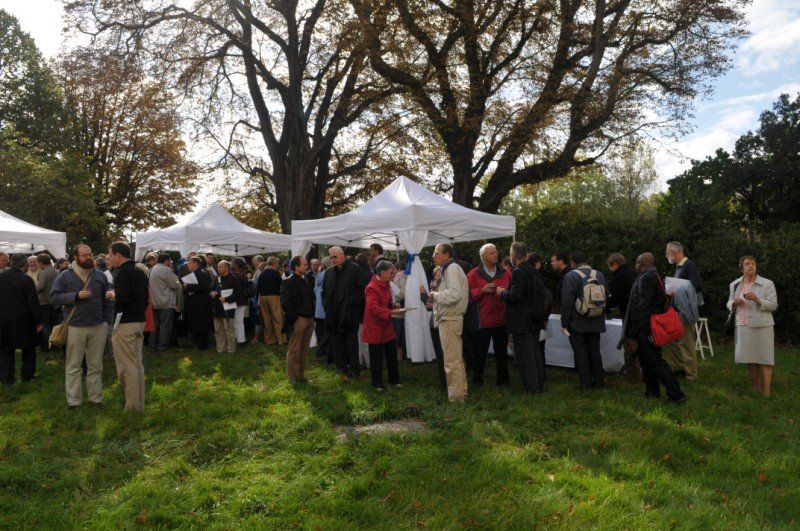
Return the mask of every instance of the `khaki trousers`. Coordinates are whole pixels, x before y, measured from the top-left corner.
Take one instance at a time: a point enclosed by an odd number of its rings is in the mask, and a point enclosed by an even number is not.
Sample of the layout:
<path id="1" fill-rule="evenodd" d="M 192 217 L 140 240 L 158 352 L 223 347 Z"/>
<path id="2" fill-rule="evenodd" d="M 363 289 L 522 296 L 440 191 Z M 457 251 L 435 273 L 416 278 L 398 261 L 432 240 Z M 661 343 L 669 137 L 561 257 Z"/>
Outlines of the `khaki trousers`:
<path id="1" fill-rule="evenodd" d="M 678 341 L 664 345 L 662 352 L 662 356 L 674 370 L 684 370 L 688 379 L 696 379 L 697 377 L 696 332 L 695 334 L 694 324 L 684 324 L 684 336 Z"/>
<path id="2" fill-rule="evenodd" d="M 103 368 L 102 361 L 107 339 L 108 324 L 104 322 L 98 325 L 86 327 L 70 326 L 66 347 L 65 378 L 67 401 L 69 406 L 81 405 L 83 401 L 82 379 L 83 373 L 81 365 L 85 354 L 87 366 L 86 385 L 89 402 L 101 404 L 103 399 L 102 382 L 102 374 Z"/>
<path id="3" fill-rule="evenodd" d="M 286 364 L 287 376 L 292 383 L 302 382 L 305 378 L 305 361 L 308 354 L 310 344 L 315 325 L 313 318 L 298 317 L 294 324 L 293 330 L 290 335 L 286 359 Z"/>
<path id="4" fill-rule="evenodd" d="M 218 353 L 228 352 L 229 353 L 235 353 L 236 349 L 236 340 L 234 326 L 234 320 L 231 318 L 218 318 L 214 317 L 214 322 L 216 349 Z"/>
<path id="5" fill-rule="evenodd" d="M 283 313 L 280 304 L 280 296 L 273 295 L 266 296 L 262 294 L 259 298 L 259 304 L 262 316 L 264 331 L 264 340 L 266 344 L 272 345 L 276 344 L 281 345 L 285 344 L 287 340 L 285 335 L 281 331 L 283 327 Z"/>
<path id="6" fill-rule="evenodd" d="M 448 397 L 450 401 L 463 401 L 467 395 L 467 382 L 465 369 L 462 354 L 462 339 L 463 319 L 459 318 L 456 320 L 444 320 L 440 321 L 438 326 L 440 339 L 442 344 L 444 363 L 444 367 L 447 383 Z"/>
<path id="7" fill-rule="evenodd" d="M 114 331 L 112 337 L 113 351 L 118 377 L 124 388 L 126 404 L 125 410 L 141 412 L 144 408 L 145 396 L 145 376 L 142 361 L 142 350 L 144 322 L 135 323 L 120 323 Z"/>

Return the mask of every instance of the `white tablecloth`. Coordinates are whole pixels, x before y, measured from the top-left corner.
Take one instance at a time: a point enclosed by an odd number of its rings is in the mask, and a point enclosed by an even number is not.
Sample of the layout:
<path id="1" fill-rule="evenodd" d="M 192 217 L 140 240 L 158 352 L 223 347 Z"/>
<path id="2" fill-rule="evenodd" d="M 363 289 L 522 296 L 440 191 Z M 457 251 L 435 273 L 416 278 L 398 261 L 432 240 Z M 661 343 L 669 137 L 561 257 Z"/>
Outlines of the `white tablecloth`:
<path id="1" fill-rule="evenodd" d="M 550 336 L 546 341 L 545 348 L 545 362 L 547 365 L 574 368 L 574 355 L 568 337 L 561 332 L 560 315 L 556 314 L 551 314 L 548 325 Z M 600 335 L 600 348 L 605 372 L 617 372 L 624 364 L 624 354 L 622 349 L 617 349 L 622 327 L 622 320 L 618 319 L 606 320 L 606 332 Z M 488 352 L 494 352 L 492 344 Z"/>

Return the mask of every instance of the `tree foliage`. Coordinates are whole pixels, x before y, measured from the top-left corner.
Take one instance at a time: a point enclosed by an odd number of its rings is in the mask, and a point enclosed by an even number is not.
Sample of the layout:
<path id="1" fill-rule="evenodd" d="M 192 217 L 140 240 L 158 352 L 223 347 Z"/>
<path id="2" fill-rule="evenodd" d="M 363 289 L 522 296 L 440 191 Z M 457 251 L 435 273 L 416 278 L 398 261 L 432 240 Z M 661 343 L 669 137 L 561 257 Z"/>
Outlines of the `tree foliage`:
<path id="1" fill-rule="evenodd" d="M 542 182 L 568 173 L 573 168 L 591 165 L 614 143 L 646 127 L 681 125 L 693 97 L 707 89 L 709 80 L 728 70 L 728 46 L 743 34 L 743 1 L 684 1 L 632 2 L 628 0 L 457 0 L 450 2 L 419 0 L 351 0 L 363 28 L 372 67 L 387 80 L 401 88 L 405 97 L 427 120 L 449 158 L 453 179 L 453 200 L 460 204 L 495 213 L 506 195 L 519 185 Z M 663 115 L 655 118 L 647 109 L 662 109 Z"/>
<path id="2" fill-rule="evenodd" d="M 147 79 L 133 61 L 91 50 L 78 48 L 61 57 L 58 64 L 59 78 L 66 102 L 74 114 L 74 123 L 71 129 L 73 145 L 85 156 L 91 177 L 91 190 L 97 211 L 109 223 L 109 235 L 119 236 L 124 229 L 144 229 L 155 225 L 162 226 L 174 223 L 175 216 L 191 209 L 195 203 L 195 181 L 199 170 L 196 164 L 188 157 L 180 128 L 181 122 L 176 110 L 178 105 L 174 96 L 155 81 Z"/>
<path id="3" fill-rule="evenodd" d="M 74 0 L 66 3 L 67 11 L 81 30 L 105 37 L 103 43 L 121 43 L 125 50 L 143 57 L 161 79 L 182 90 L 188 98 L 186 104 L 196 121 L 199 135 L 213 140 L 223 153 L 217 167 L 234 168 L 250 176 L 251 202 L 278 211 L 281 227 L 288 231 L 291 219 L 322 217 L 328 211 L 348 206 L 355 200 L 385 184 L 391 175 L 372 175 L 383 148 L 405 128 L 404 120 L 383 119 L 381 104 L 396 91 L 368 71 L 366 53 L 357 34 L 358 28 L 345 3 L 335 0 L 255 2 L 248 0 L 219 0 L 178 3 L 141 0 Z M 344 141 L 341 137 L 344 131 L 352 131 Z"/>

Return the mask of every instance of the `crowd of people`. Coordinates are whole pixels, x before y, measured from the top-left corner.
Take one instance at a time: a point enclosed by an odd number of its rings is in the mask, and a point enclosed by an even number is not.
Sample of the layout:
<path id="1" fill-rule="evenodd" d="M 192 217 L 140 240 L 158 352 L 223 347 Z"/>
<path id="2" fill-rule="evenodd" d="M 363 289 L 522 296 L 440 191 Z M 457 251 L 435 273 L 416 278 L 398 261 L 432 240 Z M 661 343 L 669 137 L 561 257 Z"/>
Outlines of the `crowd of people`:
<path id="1" fill-rule="evenodd" d="M 140 411 L 144 408 L 147 356 L 177 346 L 179 336 L 189 336 L 198 350 L 208 350 L 212 333 L 216 352 L 229 354 L 253 340 L 286 349 L 286 375 L 293 384 L 307 384 L 305 368 L 312 341 L 316 337 L 316 354 L 340 371 L 342 380 L 358 378 L 363 367 L 369 369 L 373 388 L 384 391 L 383 364 L 391 386 L 401 386 L 400 362 L 405 356 L 405 313 L 417 309 L 405 306 L 407 290 L 418 290 L 426 310 L 441 384 L 451 401 L 464 401 L 470 386 L 482 386 L 490 345 L 495 353 L 495 385 L 509 385 L 509 355 L 511 351 L 525 393 L 536 394 L 546 390 L 545 346 L 552 333 L 551 318 L 570 342 L 579 385 L 586 391 L 602 389 L 606 380 L 599 340 L 614 310 L 623 320 L 618 348 L 624 350 L 626 372 L 632 379 L 644 383 L 647 398 L 658 398 L 662 386 L 670 402 L 679 404 L 687 400 L 677 377 L 697 379 L 695 323 L 703 305 L 703 281 L 696 264 L 687 258 L 680 243 L 671 241 L 666 248 L 666 259 L 675 266 L 674 277 L 685 280 L 669 291 L 651 252 L 639 254 L 632 269 L 620 253 L 611 253 L 607 260 L 609 280 L 580 251 L 552 253 L 549 264 L 559 274 L 555 293 L 550 291 L 541 272 L 544 258 L 521 242 L 513 242 L 504 259 L 492 243 L 482 246 L 475 267 L 467 257 L 457 258 L 452 244 L 436 244 L 428 285 L 410 286 L 406 264 L 389 262 L 378 243 L 353 258 L 335 245 L 322 260 L 296 256 L 282 262 L 278 257 L 220 260 L 212 254 L 191 253 L 174 264 L 169 253 L 150 253 L 140 263 L 134 262 L 129 244 L 115 241 L 104 254 L 94 254 L 87 244 L 75 245 L 70 259 L 53 260 L 45 252 L 36 256 L 0 254 L 0 382 L 14 384 L 16 351 L 21 351 L 21 380 L 32 381 L 36 374 L 36 349 L 50 350 L 51 338 L 67 327 L 65 370 L 67 404 L 71 409 L 83 405 L 83 376 L 90 405 L 103 407 L 103 353 L 112 352 L 119 380 L 125 391 L 125 410 Z M 778 302 L 773 283 L 757 274 L 756 258 L 746 255 L 740 262 L 742 277 L 731 283 L 728 307 L 735 322 L 735 362 L 748 365 L 752 387 L 769 397 L 774 356 L 773 319 Z M 681 339 L 661 347 L 654 344 L 650 318 L 673 306 L 686 330 Z"/>

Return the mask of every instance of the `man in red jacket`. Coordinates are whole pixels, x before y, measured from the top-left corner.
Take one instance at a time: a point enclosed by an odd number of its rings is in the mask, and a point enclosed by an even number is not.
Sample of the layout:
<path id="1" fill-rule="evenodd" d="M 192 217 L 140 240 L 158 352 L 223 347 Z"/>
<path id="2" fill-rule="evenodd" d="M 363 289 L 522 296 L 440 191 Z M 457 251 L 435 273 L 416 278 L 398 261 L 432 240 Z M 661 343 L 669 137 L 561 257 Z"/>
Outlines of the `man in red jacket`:
<path id="1" fill-rule="evenodd" d="M 393 302 L 392 293 L 389 283 L 395 274 L 395 268 L 391 263 L 385 260 L 380 260 L 376 266 L 376 273 L 371 279 L 365 290 L 365 307 L 362 331 L 362 340 L 369 345 L 370 369 L 374 389 L 383 391 L 382 374 L 383 359 L 386 359 L 390 383 L 400 387 L 399 371 L 396 353 L 396 337 L 392 320 L 392 315 L 402 315 L 408 308 L 396 308 Z"/>
<path id="2" fill-rule="evenodd" d="M 498 294 L 509 287 L 510 272 L 498 263 L 498 252 L 494 244 L 486 244 L 480 248 L 481 264 L 468 273 L 467 278 L 471 300 L 477 302 L 479 307 L 480 324 L 473 368 L 472 384 L 483 384 L 483 375 L 490 341 L 492 342 L 496 361 L 496 382 L 498 386 L 508 385 L 509 378 L 507 352 L 508 344 L 508 334 L 506 330 L 506 306 Z"/>

